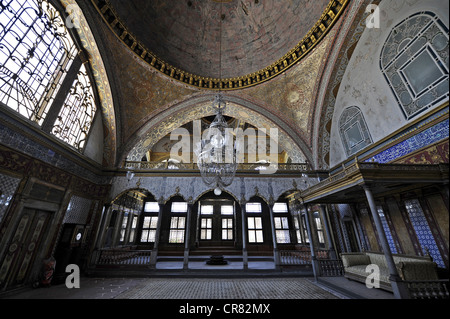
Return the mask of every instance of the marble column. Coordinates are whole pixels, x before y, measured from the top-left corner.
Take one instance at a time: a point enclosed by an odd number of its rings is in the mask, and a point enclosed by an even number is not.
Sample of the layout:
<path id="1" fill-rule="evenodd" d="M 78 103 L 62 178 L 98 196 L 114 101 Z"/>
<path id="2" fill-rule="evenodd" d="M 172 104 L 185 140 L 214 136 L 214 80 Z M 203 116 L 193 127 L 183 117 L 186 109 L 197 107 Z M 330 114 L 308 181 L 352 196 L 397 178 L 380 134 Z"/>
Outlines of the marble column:
<path id="1" fill-rule="evenodd" d="M 150 259 L 149 268 L 153 268 L 152 269 L 156 268 L 156 267 L 158 252 L 160 237 L 161 230 L 162 216 L 164 204 L 163 200 L 159 200 L 159 210 L 158 215 L 157 226 L 155 236 L 155 240 Z"/>
<path id="2" fill-rule="evenodd" d="M 328 245 L 328 249 L 330 254 L 330 259 L 337 259 L 337 255 L 333 245 L 333 240 L 331 234 L 331 228 L 329 227 L 328 214 L 327 210 L 325 206 L 326 205 L 320 205 L 320 208 L 323 218 L 324 225 L 327 238 Z"/>
<path id="3" fill-rule="evenodd" d="M 305 212 L 306 223 L 307 229 L 310 245 L 311 256 L 312 266 L 314 277 L 317 281 L 317 277 L 320 275 L 320 271 L 316 255 L 315 253 L 316 251 L 315 243 L 311 227 L 311 223 L 310 216 L 307 204 L 304 204 Z"/>
<path id="4" fill-rule="evenodd" d="M 247 242 L 247 222 L 246 217 L 247 219 L 246 213 L 246 209 L 245 204 L 246 206 L 246 202 L 243 198 L 240 202 L 241 209 L 242 229 L 242 244 L 243 264 L 243 268 L 244 270 L 248 270 L 248 261 Z"/>
<path id="5" fill-rule="evenodd" d="M 363 189 L 364 189 L 375 224 L 379 237 L 380 242 L 386 259 L 390 275 L 389 279 L 390 279 L 392 288 L 394 294 L 397 299 L 405 299 L 409 298 L 409 294 L 406 286 L 403 282 L 399 275 L 392 255 L 382 223 L 381 219 L 377 212 L 376 205 L 371 189 L 368 185 L 363 185 Z"/>
<path id="6" fill-rule="evenodd" d="M 188 203 L 187 216 L 186 215 L 185 235 L 185 243 L 184 254 L 183 265 L 183 269 L 186 270 L 188 269 L 189 257 L 190 237 L 191 228 L 191 224 L 192 208 L 193 204 L 190 200 Z"/>
<path id="7" fill-rule="evenodd" d="M 274 203 L 273 199 L 271 199 L 269 205 L 269 212 L 271 224 L 272 237 L 273 247 L 273 252 L 275 268 L 278 270 L 280 269 L 280 259 L 277 245 L 276 232 L 274 218 L 273 207 Z"/>

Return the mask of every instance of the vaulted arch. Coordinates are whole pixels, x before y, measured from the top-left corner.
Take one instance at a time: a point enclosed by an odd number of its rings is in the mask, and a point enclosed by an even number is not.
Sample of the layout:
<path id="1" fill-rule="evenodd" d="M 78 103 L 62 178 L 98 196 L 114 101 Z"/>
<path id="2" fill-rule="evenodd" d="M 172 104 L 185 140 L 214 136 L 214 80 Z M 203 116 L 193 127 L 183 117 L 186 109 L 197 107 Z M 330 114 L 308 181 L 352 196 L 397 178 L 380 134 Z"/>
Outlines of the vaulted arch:
<path id="1" fill-rule="evenodd" d="M 189 122 L 202 117 L 215 115 L 211 101 L 215 94 L 211 93 L 190 98 L 167 110 L 162 112 L 147 122 L 131 140 L 126 146 L 122 155 L 122 160 L 127 160 L 140 161 L 147 151 L 163 137 L 170 133 L 175 129 Z M 231 95 L 225 95 L 224 97 L 227 104 L 225 115 L 240 119 L 258 128 L 265 128 L 268 133 L 270 128 L 278 128 L 278 145 L 288 153 L 293 162 L 300 163 L 307 161 L 311 161 L 311 154 L 308 148 L 302 144 L 302 139 L 280 119 L 261 107 L 255 104 L 238 97 Z"/>

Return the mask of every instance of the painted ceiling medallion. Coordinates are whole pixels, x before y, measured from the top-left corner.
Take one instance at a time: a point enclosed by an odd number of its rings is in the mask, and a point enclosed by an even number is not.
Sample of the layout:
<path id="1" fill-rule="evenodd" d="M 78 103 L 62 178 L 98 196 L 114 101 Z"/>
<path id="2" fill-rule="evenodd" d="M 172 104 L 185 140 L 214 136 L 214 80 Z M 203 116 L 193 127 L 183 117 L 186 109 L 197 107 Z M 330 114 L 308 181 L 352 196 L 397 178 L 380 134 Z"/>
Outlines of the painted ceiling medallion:
<path id="1" fill-rule="evenodd" d="M 258 52 L 246 53 L 239 57 L 234 55 L 236 51 L 232 42 L 235 37 L 229 36 L 228 40 L 230 45 L 225 48 L 233 51 L 228 55 L 229 66 L 226 74 L 222 73 L 223 77 L 207 66 L 217 64 L 208 61 L 218 57 L 214 53 L 217 48 L 211 47 L 216 41 L 199 42 L 199 36 L 194 41 L 186 44 L 211 45 L 210 49 L 206 47 L 196 55 L 191 52 L 182 57 L 173 52 L 174 47 L 157 48 L 165 52 L 157 54 L 147 47 L 147 41 L 151 41 L 135 35 L 133 31 L 138 30 L 138 34 L 145 34 L 142 30 L 151 26 L 139 27 L 141 20 L 134 17 L 122 21 L 113 4 L 127 6 L 128 2 L 118 2 L 114 0 L 90 0 L 114 34 L 132 51 L 153 68 L 171 78 L 187 85 L 202 89 L 227 91 L 247 88 L 267 81 L 284 72 L 301 60 L 322 40 L 341 15 L 349 2 L 349 0 L 333 0 L 329 2 L 319 19 L 312 27 L 295 46 L 276 61 L 278 54 L 266 52 L 267 43 L 259 42 Z M 224 32 L 236 32 L 237 25 L 233 22 L 241 21 L 245 28 L 250 28 L 248 32 L 262 32 L 267 36 L 274 37 L 266 28 L 267 24 L 260 22 L 257 29 L 253 26 L 255 18 L 262 18 L 258 15 L 253 16 L 251 9 L 257 9 L 263 2 L 245 1 L 212 0 L 201 5 L 217 3 L 222 3 L 230 7 L 231 11 L 226 14 L 226 20 L 233 19 L 230 28 Z M 183 15 L 194 9 L 201 11 L 203 7 L 199 7 L 199 2 L 193 0 L 188 2 L 183 12 L 175 13 L 165 21 L 165 17 L 157 16 L 170 10 L 164 2 L 153 3 L 162 7 L 161 11 L 154 12 L 154 7 L 141 10 L 146 18 L 161 19 L 166 22 L 171 22 L 181 14 L 180 19 L 187 20 Z M 186 35 L 182 37 L 174 31 L 177 39 L 163 39 L 167 45 L 171 45 L 171 40 L 190 41 Z M 253 61 L 262 68 L 257 71 L 242 75 L 238 72 L 248 72 Z M 233 58 L 247 61 L 242 68 L 233 66 L 232 62 Z M 143 5 L 153 6 L 149 3 L 138 1 L 126 10 L 137 10 L 136 6 Z M 306 8 L 296 20 L 311 19 Z M 178 67 L 162 58 L 168 56 L 183 67 Z M 213 33 L 214 29 L 210 26 L 210 34 L 206 33 L 204 37 L 216 37 Z M 270 22 L 272 26 L 284 23 L 280 20 Z M 218 10 L 212 9 L 212 11 L 201 17 L 206 18 Z M 161 31 L 156 35 L 163 38 L 166 33 Z M 247 44 L 251 43 L 251 38 L 246 38 L 243 43 Z M 192 18 L 185 27 L 192 27 Z M 284 40 L 285 32 L 277 35 Z M 192 58 L 189 64 L 183 60 Z M 259 11 L 266 17 L 268 13 Z M 271 50 L 278 45 L 270 45 Z M 204 21 L 211 23 L 212 18 Z M 269 58 L 276 60 L 272 63 Z M 293 24 L 288 28 L 295 28 Z M 133 25 L 132 29 L 129 25 Z"/>

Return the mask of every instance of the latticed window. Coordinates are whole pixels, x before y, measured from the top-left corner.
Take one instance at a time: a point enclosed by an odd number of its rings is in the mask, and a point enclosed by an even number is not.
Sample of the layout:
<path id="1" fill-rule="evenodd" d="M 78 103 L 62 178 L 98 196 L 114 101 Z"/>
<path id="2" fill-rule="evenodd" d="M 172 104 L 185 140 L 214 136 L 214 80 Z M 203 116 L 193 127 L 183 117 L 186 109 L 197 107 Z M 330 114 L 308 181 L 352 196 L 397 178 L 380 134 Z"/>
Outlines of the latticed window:
<path id="1" fill-rule="evenodd" d="M 69 32 L 61 15 L 47 0 L 10 0 L 1 2 L 0 11 L 0 104 L 14 110 L 29 120 L 39 125 L 45 131 L 53 134 L 78 150 L 82 152 L 96 111 L 93 91 L 86 67 L 82 64 L 78 55 L 79 51 Z M 72 86 L 67 96 L 61 95 L 60 88 L 64 86 L 68 87 Z"/>
<path id="2" fill-rule="evenodd" d="M 372 143 L 372 139 L 368 128 L 363 115 L 360 109 L 356 106 L 352 106 L 345 109 L 341 115 L 339 121 L 339 131 L 344 148 L 346 152 L 347 156 L 349 156 L 356 153 Z"/>
<path id="3" fill-rule="evenodd" d="M 383 47 L 380 59 L 381 69 L 406 118 L 411 119 L 423 111 L 444 101 L 448 100 L 449 73 L 449 58 L 448 29 L 433 12 L 420 12 L 409 17 L 393 28 Z"/>
<path id="4" fill-rule="evenodd" d="M 61 109 L 53 128 L 52 133 L 67 143 L 81 150 L 84 147 L 96 110 L 92 88 L 90 84 L 89 77 L 83 64 Z"/>

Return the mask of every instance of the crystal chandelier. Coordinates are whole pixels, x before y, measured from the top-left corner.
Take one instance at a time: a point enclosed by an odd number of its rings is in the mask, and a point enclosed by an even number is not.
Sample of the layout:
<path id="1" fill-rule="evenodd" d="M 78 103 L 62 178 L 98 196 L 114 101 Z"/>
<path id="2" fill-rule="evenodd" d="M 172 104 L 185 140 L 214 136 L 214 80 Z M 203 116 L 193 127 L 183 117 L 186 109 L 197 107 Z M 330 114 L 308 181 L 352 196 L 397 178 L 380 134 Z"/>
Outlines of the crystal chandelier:
<path id="1" fill-rule="evenodd" d="M 214 192 L 218 197 L 224 188 L 232 183 L 238 166 L 238 153 L 239 145 L 231 129 L 229 129 L 226 121 L 223 115 L 226 105 L 221 94 L 219 85 L 219 92 L 215 97 L 213 105 L 216 115 L 210 126 L 203 134 L 202 139 L 195 147 L 194 152 L 197 157 L 197 165 L 201 173 L 202 178 L 206 185 L 215 188 Z M 226 18 L 222 11 L 222 1 L 220 7 L 220 21 L 219 52 L 219 80 L 221 80 L 222 54 L 222 21 Z"/>
<path id="2" fill-rule="evenodd" d="M 214 119 L 207 130 L 203 134 L 203 138 L 196 146 L 194 150 L 197 157 L 197 165 L 201 173 L 202 178 L 206 185 L 213 187 L 215 195 L 220 195 L 225 187 L 230 185 L 233 181 L 238 164 L 238 152 L 239 146 L 232 129 L 229 128 L 223 115 L 226 105 L 220 92 L 215 98 L 213 106 L 216 114 Z"/>

